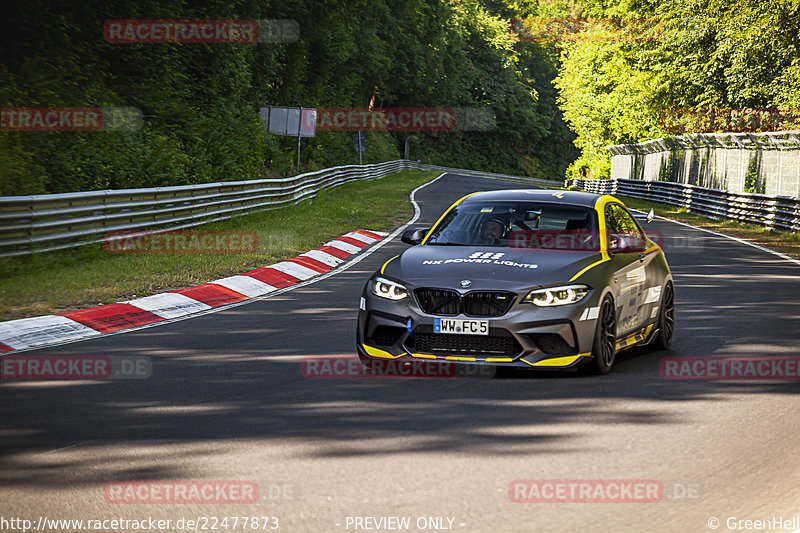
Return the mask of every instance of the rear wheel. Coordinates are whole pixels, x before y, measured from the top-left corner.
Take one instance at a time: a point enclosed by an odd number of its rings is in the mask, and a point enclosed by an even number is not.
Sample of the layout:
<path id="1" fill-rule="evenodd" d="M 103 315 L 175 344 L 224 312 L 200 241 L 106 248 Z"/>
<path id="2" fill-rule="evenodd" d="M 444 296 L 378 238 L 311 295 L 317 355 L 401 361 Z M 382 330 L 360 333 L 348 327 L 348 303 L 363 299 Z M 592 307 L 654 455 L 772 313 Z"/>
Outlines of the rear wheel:
<path id="1" fill-rule="evenodd" d="M 669 348 L 674 332 L 675 313 L 674 306 L 674 291 L 672 283 L 669 281 L 665 287 L 661 303 L 658 322 L 659 331 L 656 338 L 653 343 L 653 348 L 660 350 L 665 350 Z"/>
<path id="2" fill-rule="evenodd" d="M 595 336 L 592 353 L 593 358 L 591 362 L 587 364 L 586 370 L 595 374 L 607 374 L 611 369 L 615 361 L 616 349 L 616 313 L 612 298 L 607 295 L 602 301 L 596 326 Z"/>

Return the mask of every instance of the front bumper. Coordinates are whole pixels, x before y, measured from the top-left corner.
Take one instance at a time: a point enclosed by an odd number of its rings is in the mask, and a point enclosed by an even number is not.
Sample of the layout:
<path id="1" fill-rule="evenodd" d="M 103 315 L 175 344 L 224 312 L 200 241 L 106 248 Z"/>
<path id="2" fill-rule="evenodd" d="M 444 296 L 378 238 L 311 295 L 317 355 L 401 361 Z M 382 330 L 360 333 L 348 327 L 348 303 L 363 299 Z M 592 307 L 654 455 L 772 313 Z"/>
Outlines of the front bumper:
<path id="1" fill-rule="evenodd" d="M 399 302 L 377 297 L 367 287 L 362 295 L 358 319 L 357 350 L 362 359 L 386 359 L 404 362 L 431 360 L 443 362 L 525 368 L 562 369 L 580 366 L 590 359 L 594 340 L 597 314 L 599 309 L 600 291 L 595 290 L 578 303 L 553 307 L 541 307 L 521 302 L 521 295 L 517 295 L 508 312 L 499 317 L 478 317 L 461 314 L 445 318 L 487 320 L 489 324 L 489 335 L 442 334 L 433 332 L 434 318 L 445 316 L 423 313 L 413 293 Z"/>

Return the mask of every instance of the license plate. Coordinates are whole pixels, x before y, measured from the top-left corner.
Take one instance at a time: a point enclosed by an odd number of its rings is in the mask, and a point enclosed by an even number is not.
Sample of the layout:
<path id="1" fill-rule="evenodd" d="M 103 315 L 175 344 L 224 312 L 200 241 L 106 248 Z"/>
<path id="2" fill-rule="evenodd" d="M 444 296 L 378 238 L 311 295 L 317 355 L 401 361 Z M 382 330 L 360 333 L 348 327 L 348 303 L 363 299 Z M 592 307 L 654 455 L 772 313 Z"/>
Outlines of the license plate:
<path id="1" fill-rule="evenodd" d="M 434 318 L 434 333 L 450 333 L 476 335 L 489 335 L 489 322 L 485 320 L 455 319 L 439 318 Z"/>

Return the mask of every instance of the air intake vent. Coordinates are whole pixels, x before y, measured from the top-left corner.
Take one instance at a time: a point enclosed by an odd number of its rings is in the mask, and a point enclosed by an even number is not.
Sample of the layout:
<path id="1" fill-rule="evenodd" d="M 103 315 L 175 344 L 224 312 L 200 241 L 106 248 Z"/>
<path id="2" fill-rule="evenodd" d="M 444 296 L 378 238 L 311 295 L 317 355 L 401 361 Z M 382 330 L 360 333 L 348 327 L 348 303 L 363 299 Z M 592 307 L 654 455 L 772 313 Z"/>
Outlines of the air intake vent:
<path id="1" fill-rule="evenodd" d="M 470 316 L 483 317 L 495 317 L 504 315 L 510 308 L 514 301 L 515 297 L 514 293 L 506 292 L 474 291 L 462 296 L 455 290 L 426 288 L 422 288 L 415 291 L 419 305 L 425 313 L 437 315 L 456 315 L 460 313 Z"/>

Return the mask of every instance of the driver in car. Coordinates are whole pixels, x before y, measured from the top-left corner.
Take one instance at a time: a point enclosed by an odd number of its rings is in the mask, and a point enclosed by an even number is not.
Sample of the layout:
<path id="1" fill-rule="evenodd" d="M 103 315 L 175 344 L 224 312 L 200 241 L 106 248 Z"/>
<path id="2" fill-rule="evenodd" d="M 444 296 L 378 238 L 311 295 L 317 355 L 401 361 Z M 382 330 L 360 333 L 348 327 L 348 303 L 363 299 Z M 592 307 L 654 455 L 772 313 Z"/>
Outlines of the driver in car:
<path id="1" fill-rule="evenodd" d="M 505 225 L 500 219 L 492 218 L 485 221 L 482 226 L 479 242 L 476 244 L 496 245 L 500 244 L 500 241 L 504 235 L 505 231 Z"/>

